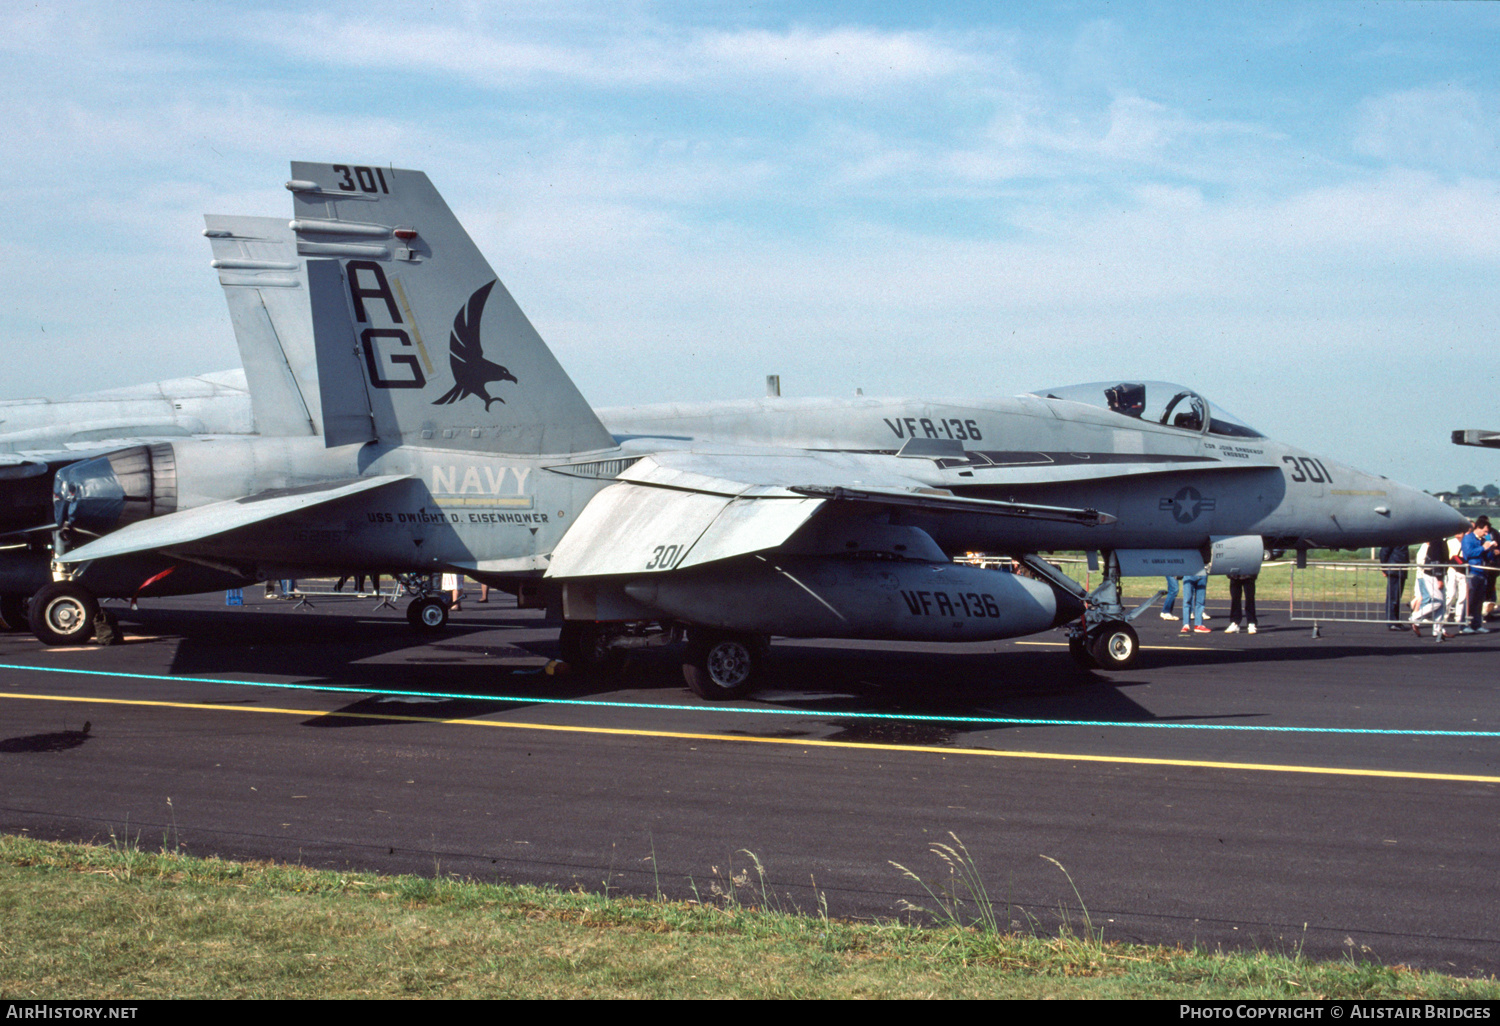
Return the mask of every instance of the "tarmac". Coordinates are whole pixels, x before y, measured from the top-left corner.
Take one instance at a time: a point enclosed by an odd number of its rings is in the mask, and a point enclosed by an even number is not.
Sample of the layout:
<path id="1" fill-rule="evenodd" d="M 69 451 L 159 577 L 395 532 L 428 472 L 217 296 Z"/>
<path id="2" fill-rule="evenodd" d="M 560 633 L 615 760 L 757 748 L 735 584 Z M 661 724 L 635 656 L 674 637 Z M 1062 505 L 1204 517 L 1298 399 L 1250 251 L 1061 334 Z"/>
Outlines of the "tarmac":
<path id="1" fill-rule="evenodd" d="M 941 887 L 946 873 L 930 846 L 963 844 L 1004 922 L 1043 933 L 1089 925 L 1109 940 L 1266 949 L 1481 974 L 1500 972 L 1500 892 L 1493 870 L 1500 833 L 1500 632 L 1438 644 L 1377 625 L 1288 623 L 1285 606 L 1262 602 L 1260 633 L 1227 635 L 1220 605 L 1211 635 L 1182 635 L 1152 610 L 1136 622 L 1144 648 L 1138 665 L 1121 673 L 1079 671 L 1057 632 L 1003 643 L 961 646 L 779 641 L 772 648 L 773 682 L 748 700 L 708 704 L 685 690 L 673 650 L 636 653 L 616 675 L 592 681 L 555 673 L 556 627 L 497 593 L 486 606 L 467 599 L 444 633 L 423 636 L 371 599 L 317 599 L 306 609 L 247 589 L 244 607 L 225 607 L 223 594 L 117 606 L 126 644 L 48 650 L 26 634 L 0 634 L 0 830 L 62 840 L 129 839 L 197 854 L 490 879 L 707 900 L 758 862 L 771 897 L 783 906 L 853 918 L 893 919 L 932 899 L 891 864 L 898 861 Z"/>

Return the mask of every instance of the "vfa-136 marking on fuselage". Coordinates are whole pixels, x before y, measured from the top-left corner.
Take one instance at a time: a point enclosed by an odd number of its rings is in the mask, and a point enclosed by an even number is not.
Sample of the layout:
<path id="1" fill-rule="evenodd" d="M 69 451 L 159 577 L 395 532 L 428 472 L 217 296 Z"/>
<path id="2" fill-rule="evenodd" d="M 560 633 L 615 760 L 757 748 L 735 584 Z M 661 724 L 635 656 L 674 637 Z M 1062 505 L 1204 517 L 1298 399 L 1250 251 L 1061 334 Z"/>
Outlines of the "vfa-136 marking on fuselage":
<path id="1" fill-rule="evenodd" d="M 422 173 L 384 168 L 377 178 L 348 165 L 293 165 L 295 250 L 306 277 L 314 374 L 285 373 L 267 394 L 308 419 L 279 438 L 175 444 L 169 458 L 79 465 L 59 479 L 57 581 L 35 611 L 40 634 L 70 639 L 97 595 L 132 594 L 149 578 L 159 594 L 317 572 L 460 570 L 498 585 L 535 588 L 564 618 L 564 652 L 582 663 L 604 660 L 631 624 L 659 624 L 690 639 L 684 673 L 693 689 L 712 698 L 742 693 L 755 683 L 768 635 L 966 641 L 1017 637 L 1072 622 L 1077 653 L 1109 666 L 1129 666 L 1137 646 L 1117 594 L 1119 574 L 1138 563 L 1211 558 L 1215 570 L 1258 565 L 1263 538 L 1410 538 L 1452 530 L 1451 510 L 1415 492 L 1381 481 L 1382 508 L 1372 508 L 1370 484 L 1359 501 L 1291 492 L 1278 457 L 1290 453 L 1179 387 L 1123 382 L 979 403 L 794 401 L 773 407 L 715 404 L 639 418 L 635 430 L 600 422 Z M 1088 594 L 1038 555 L 1062 547 L 1105 551 L 1105 584 Z M 976 549 L 1014 554 L 1020 573 L 953 564 L 950 554 Z M 1198 514 L 1187 526 L 1159 504 L 1187 487 L 1199 491 Z M 412 603 L 416 622 L 442 618 L 441 603 L 427 595 Z M 447 374 L 430 349 L 434 330 L 449 334 Z M 1265 450 L 1227 460 L 1218 446 Z M 716 428 L 686 430 L 700 414 Z"/>

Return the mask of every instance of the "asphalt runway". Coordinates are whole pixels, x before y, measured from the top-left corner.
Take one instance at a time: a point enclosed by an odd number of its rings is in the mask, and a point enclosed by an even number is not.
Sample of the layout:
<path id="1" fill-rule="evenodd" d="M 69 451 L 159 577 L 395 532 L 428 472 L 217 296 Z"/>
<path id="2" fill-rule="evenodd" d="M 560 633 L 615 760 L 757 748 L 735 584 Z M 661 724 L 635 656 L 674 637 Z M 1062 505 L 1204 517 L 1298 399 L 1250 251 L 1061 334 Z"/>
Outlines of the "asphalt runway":
<path id="1" fill-rule="evenodd" d="M 557 636 L 534 612 L 468 601 L 443 635 L 416 636 L 400 613 L 344 598 L 300 610 L 248 590 L 244 608 L 225 608 L 222 595 L 154 601 L 121 616 L 126 645 L 47 650 L 26 634 L 0 634 L 0 830 L 63 839 L 136 838 L 143 847 L 394 872 L 440 873 L 624 893 L 710 898 L 732 887 L 765 887 L 782 906 L 851 917 L 893 917 L 933 899 L 891 863 L 903 863 L 940 891 L 948 879 L 930 844 L 963 842 L 1003 919 L 1044 932 L 1088 919 L 1110 939 L 1268 949 L 1399 962 L 1463 974 L 1500 972 L 1500 890 L 1495 879 L 1500 813 L 1499 633 L 1437 643 L 1365 624 L 1325 625 L 1321 640 L 1265 602 L 1258 636 L 1214 634 L 1185 637 L 1150 612 L 1138 622 L 1145 647 L 1138 667 L 1119 674 L 1077 672 L 1059 635 L 967 646 L 778 641 L 772 651 L 777 682 L 751 700 L 715 705 L 690 695 L 670 651 L 640 653 L 615 677 L 592 682 L 547 675 Z"/>

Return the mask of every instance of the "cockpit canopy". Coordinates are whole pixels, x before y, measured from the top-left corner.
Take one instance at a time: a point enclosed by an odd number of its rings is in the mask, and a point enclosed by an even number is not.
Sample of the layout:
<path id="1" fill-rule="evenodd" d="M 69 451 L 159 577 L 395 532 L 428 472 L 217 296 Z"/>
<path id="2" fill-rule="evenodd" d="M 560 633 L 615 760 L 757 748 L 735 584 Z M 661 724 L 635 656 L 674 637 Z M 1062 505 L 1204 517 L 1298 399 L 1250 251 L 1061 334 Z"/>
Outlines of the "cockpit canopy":
<path id="1" fill-rule="evenodd" d="M 1211 434 L 1244 438 L 1261 438 L 1265 436 L 1223 409 L 1212 405 L 1198 393 L 1181 385 L 1158 381 L 1107 381 L 1036 390 L 1027 394 L 1042 399 L 1081 403 L 1129 418 L 1196 433 L 1206 430 Z"/>

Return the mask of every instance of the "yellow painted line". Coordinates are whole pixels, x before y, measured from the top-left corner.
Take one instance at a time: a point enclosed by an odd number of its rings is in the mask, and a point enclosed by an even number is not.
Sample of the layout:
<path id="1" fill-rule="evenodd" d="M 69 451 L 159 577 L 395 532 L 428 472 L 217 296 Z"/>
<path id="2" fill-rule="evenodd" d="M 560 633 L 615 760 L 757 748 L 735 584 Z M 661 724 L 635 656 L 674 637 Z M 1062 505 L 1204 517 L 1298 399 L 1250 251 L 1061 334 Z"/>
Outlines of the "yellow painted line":
<path id="1" fill-rule="evenodd" d="M 1199 646 L 1177 645 L 1141 645 L 1141 649 L 1162 650 L 1178 650 L 1203 651 Z M 1018 641 L 1014 644 L 1023 645 L 1054 647 L 1067 647 L 1067 643 L 1061 642 L 1027 641 Z"/>
<path id="2" fill-rule="evenodd" d="M 1500 777 L 1490 776 L 1329 767 L 1021 751 L 779 738 L 606 727 L 595 727 L 377 713 L 367 713 L 144 700 L 110 699 L 7 692 L 0 692 L 0 698 L 46 701 L 313 717 L 345 718 L 570 733 L 685 740 L 767 744 L 812 748 L 871 750 L 892 753 L 917 753 L 1054 761 L 1178 767 L 1360 777 L 1500 784 Z"/>
<path id="3" fill-rule="evenodd" d="M 418 326 L 409 306 L 400 278 L 393 274 L 391 280 L 399 297 L 401 305 L 412 328 L 416 345 L 427 373 L 432 374 L 434 370 L 432 362 L 429 357 Z"/>
<path id="4" fill-rule="evenodd" d="M 463 497 L 444 495 L 436 495 L 435 502 L 440 509 L 452 506 L 496 508 L 532 508 L 533 500 L 532 496 L 506 497 L 493 496 L 471 497 Z"/>

